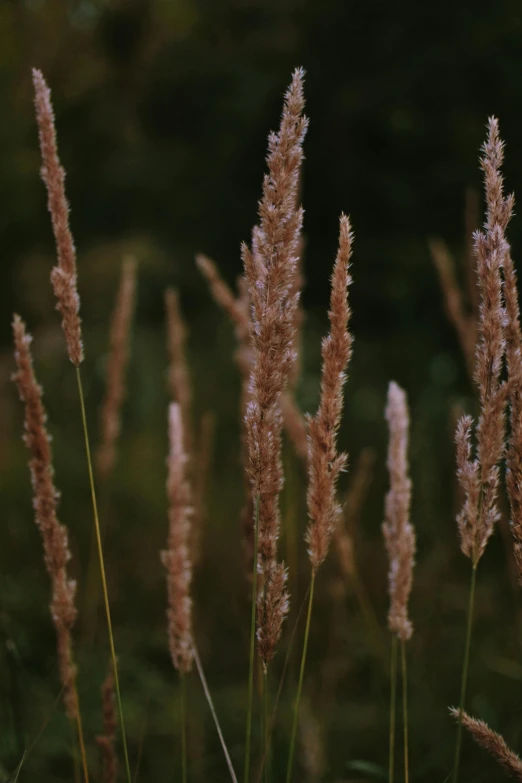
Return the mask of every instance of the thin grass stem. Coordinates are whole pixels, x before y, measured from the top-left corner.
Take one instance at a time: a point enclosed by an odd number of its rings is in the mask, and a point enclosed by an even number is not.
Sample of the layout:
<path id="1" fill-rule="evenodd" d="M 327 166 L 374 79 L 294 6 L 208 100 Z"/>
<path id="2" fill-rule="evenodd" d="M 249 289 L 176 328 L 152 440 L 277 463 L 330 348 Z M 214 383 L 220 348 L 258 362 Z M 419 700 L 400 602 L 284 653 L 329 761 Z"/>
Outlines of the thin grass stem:
<path id="1" fill-rule="evenodd" d="M 227 748 L 221 728 L 212 698 L 197 649 L 193 640 L 192 642 L 192 649 L 196 666 L 207 701 L 212 715 L 229 770 L 233 783 L 238 783 L 237 778 L 232 763 L 229 752 Z"/>
<path id="2" fill-rule="evenodd" d="M 69 724 L 71 732 L 71 755 L 73 764 L 73 768 L 74 778 L 75 783 L 81 783 L 80 772 L 80 768 L 78 758 L 78 736 L 74 720 L 71 717 L 69 720 Z"/>
<path id="3" fill-rule="evenodd" d="M 474 606 L 476 579 L 477 563 L 473 563 L 470 583 L 468 607 L 466 637 L 462 671 L 459 708 L 459 717 L 457 729 L 457 734 L 455 750 L 453 774 L 453 783 L 458 783 L 460 756 L 462 733 L 462 714 L 465 708 L 465 702 L 468 676 L 471 640 Z"/>
<path id="4" fill-rule="evenodd" d="M 293 722 L 286 778 L 286 783 L 290 783 L 292 771 L 296 740 L 300 703 L 303 683 L 309 637 L 316 574 L 315 570 L 312 570 L 308 608 L 305 632 L 298 685 L 294 708 Z"/>
<path id="5" fill-rule="evenodd" d="M 246 730 L 245 751 L 244 783 L 248 783 L 250 772 L 250 756 L 253 702 L 254 664 L 257 593 L 258 546 L 259 508 L 259 494 L 256 494 L 254 504 L 254 551 L 253 562 L 252 585 L 251 623 L 250 640 L 249 670 L 248 685 L 248 700 Z"/>
<path id="6" fill-rule="evenodd" d="M 394 775 L 395 751 L 396 710 L 397 671 L 397 651 L 398 641 L 395 633 L 392 637 L 390 671 L 390 704 L 389 727 L 389 766 L 388 779 L 389 783 L 393 783 Z"/>
<path id="7" fill-rule="evenodd" d="M 269 783 L 270 775 L 270 748 L 269 725 L 269 705 L 268 682 L 268 672 L 267 667 L 263 667 L 263 718 L 262 747 L 266 749 L 266 761 L 264 767 L 264 775 L 263 777 L 264 783 Z"/>
<path id="8" fill-rule="evenodd" d="M 294 642 L 300 619 L 303 612 L 308 603 L 308 598 L 310 587 L 308 587 L 298 612 L 288 644 L 283 667 L 271 717 L 268 733 L 268 741 L 270 741 L 275 726 L 278 708 L 282 693 L 290 660 Z M 267 753 L 268 749 L 266 745 L 265 746 L 256 779 L 256 783 L 262 783 L 262 778 L 267 757 Z"/>
<path id="9" fill-rule="evenodd" d="M 408 706 L 407 683 L 407 668 L 406 645 L 405 641 L 401 639 L 401 657 L 402 679 L 403 713 L 403 732 L 404 754 L 404 777 L 405 783 L 409 783 L 409 767 L 408 726 Z"/>
<path id="10" fill-rule="evenodd" d="M 186 725 L 186 676 L 181 671 L 180 676 L 180 718 L 181 740 L 181 756 L 182 778 L 182 783 L 187 783 L 187 748 Z"/>
<path id="11" fill-rule="evenodd" d="M 76 682 L 74 682 L 73 688 L 76 711 L 76 717 L 77 731 L 80 751 L 80 755 L 84 778 L 85 783 L 89 783 L 89 779 L 83 730 L 83 727 Z"/>
<path id="12" fill-rule="evenodd" d="M 79 365 L 76 370 L 85 445 L 93 510 L 101 577 L 111 656 L 114 673 L 115 687 L 119 712 L 126 773 L 128 783 L 132 783 L 128 753 L 126 736 L 119 682 L 118 669 L 113 634 L 110 608 L 105 569 L 101 533 L 99 519 L 89 437 L 87 423 L 84 396 Z"/>
<path id="13" fill-rule="evenodd" d="M 91 533 L 89 556 L 85 581 L 86 585 L 84 598 L 83 644 L 84 648 L 89 649 L 94 648 L 99 616 L 100 592 L 100 585 L 96 533 L 94 528 Z M 104 547 L 106 539 L 106 525 L 103 521 L 108 519 L 110 507 L 107 482 L 103 483 L 97 494 L 98 500 L 102 543 Z"/>

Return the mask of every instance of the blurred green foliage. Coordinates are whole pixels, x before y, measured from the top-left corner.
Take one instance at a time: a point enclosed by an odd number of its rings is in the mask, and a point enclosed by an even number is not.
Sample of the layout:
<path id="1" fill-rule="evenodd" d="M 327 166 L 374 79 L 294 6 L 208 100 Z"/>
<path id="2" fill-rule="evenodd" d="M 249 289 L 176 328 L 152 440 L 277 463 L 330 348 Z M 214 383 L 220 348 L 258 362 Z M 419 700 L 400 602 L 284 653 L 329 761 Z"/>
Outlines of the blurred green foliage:
<path id="1" fill-rule="evenodd" d="M 16 309 L 35 335 L 36 370 L 44 388 L 54 446 L 57 485 L 62 489 L 61 518 L 71 529 L 80 604 L 91 533 L 91 516 L 74 374 L 67 361 L 48 277 L 54 258 L 32 108 L 31 66 L 41 67 L 52 89 L 78 259 L 87 358 L 85 372 L 91 431 L 97 433 L 97 412 L 103 390 L 109 319 L 122 256 L 131 251 L 139 259 L 139 295 L 119 465 L 106 497 L 107 559 L 132 763 L 142 754 L 140 781 L 164 781 L 178 771 L 177 680 L 169 661 L 165 632 L 165 584 L 158 556 L 166 537 L 165 461 L 167 401 L 162 293 L 167 284 L 178 286 L 188 327 L 195 423 L 210 409 L 217 423 L 207 520 L 195 586 L 196 636 L 236 768 L 241 768 L 248 644 L 248 602 L 238 521 L 241 504 L 237 379 L 232 328 L 212 301 L 192 262 L 196 251 L 214 256 L 229 283 L 240 273 L 239 247 L 255 221 L 268 131 L 277 126 L 281 97 L 295 65 L 306 67 L 309 128 L 302 194 L 306 212 L 304 373 L 297 395 L 304 411 L 315 410 L 318 394 L 320 338 L 325 332 L 329 274 L 334 257 L 338 213 L 350 213 L 356 234 L 351 295 L 355 344 L 340 442 L 354 458 L 367 445 L 377 451 L 376 473 L 357 537 L 361 575 L 385 631 L 387 568 L 379 534 L 386 488 L 384 398 L 391 377 L 407 388 L 412 410 L 413 519 L 418 529 L 418 558 L 412 602 L 415 633 L 411 643 L 411 768 L 414 781 L 444 780 L 451 766 L 454 732 L 446 707 L 457 701 L 469 565 L 459 553 L 454 520 L 456 505 L 452 437 L 455 405 L 474 412 L 473 392 L 453 330 L 445 318 L 438 281 L 426 247 L 429 236 L 443 236 L 459 260 L 465 253 L 464 206 L 466 188 L 480 189 L 478 155 L 489 113 L 498 115 L 507 145 L 506 184 L 517 191 L 521 184 L 522 6 L 513 0 L 430 3 L 334 0 L 0 0 L 0 226 L 2 253 L 0 277 L 0 467 L 3 516 L 0 555 L 1 712 L 0 771 L 11 772 L 47 715 L 51 721 L 23 769 L 20 780 L 71 780 L 68 727 L 60 709 L 52 709 L 58 690 L 53 629 L 48 614 L 49 589 L 32 514 L 26 452 L 21 442 L 22 412 L 9 378 L 12 369 L 10 319 Z M 351 589 L 339 595 L 336 559 L 332 555 L 320 578 L 306 689 L 309 710 L 322 728 L 325 781 L 377 780 L 387 764 L 387 668 L 375 655 Z M 510 586 L 502 542 L 497 535 L 480 566 L 469 707 L 503 733 L 516 750 L 522 747 L 517 695 L 522 689 L 520 594 Z M 226 780 L 228 776 L 196 677 L 191 681 L 190 781 Z M 79 687 L 93 767 L 97 761 L 93 738 L 100 729 L 99 689 L 108 661 L 102 622 L 95 647 L 79 644 Z M 306 481 L 288 448 L 289 479 L 284 500 L 304 532 Z M 282 779 L 292 696 L 291 683 L 284 693 L 274 747 L 274 780 Z M 466 740 L 463 779 L 500 780 L 499 769 Z M 302 540 L 302 570 L 294 587 L 292 619 L 274 669 L 274 689 L 309 574 Z M 516 259 L 522 236 L 522 223 L 516 217 L 510 234 Z"/>

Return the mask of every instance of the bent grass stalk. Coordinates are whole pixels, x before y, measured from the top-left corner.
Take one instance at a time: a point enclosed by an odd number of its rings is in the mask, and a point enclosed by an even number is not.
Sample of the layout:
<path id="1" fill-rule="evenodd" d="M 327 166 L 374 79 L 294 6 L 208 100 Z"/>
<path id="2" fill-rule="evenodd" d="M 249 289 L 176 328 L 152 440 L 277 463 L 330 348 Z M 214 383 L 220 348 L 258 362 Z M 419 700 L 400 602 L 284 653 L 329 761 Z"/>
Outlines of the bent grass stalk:
<path id="1" fill-rule="evenodd" d="M 246 731 L 245 752 L 244 783 L 248 783 L 250 771 L 250 755 L 253 701 L 254 665 L 257 593 L 258 543 L 259 513 L 259 494 L 256 494 L 254 504 L 254 549 L 253 562 L 252 585 L 251 629 L 250 636 L 249 672 L 248 685 L 248 701 Z"/>
<path id="2" fill-rule="evenodd" d="M 390 705 L 389 728 L 389 766 L 388 779 L 389 783 L 393 783 L 394 775 L 395 753 L 395 739 L 396 717 L 396 705 L 397 667 L 397 654 L 398 640 L 395 634 L 392 637 L 390 675 L 391 686 L 390 689 Z"/>
<path id="3" fill-rule="evenodd" d="M 297 731 L 299 711 L 306 661 L 311 619 L 316 574 L 315 570 L 312 570 L 307 617 L 299 677 L 298 686 L 294 707 L 292 730 L 286 778 L 286 783 L 290 783 L 291 778 Z"/>
<path id="4" fill-rule="evenodd" d="M 457 783 L 459 770 L 461 742 L 462 738 L 462 717 L 465 706 L 465 701 L 469 668 L 470 650 L 473 619 L 476 581 L 477 563 L 473 563 L 470 583 L 468 607 L 466 637 L 463 661 L 460 693 L 459 714 L 455 750 L 453 774 L 453 783 Z"/>
<path id="5" fill-rule="evenodd" d="M 238 783 L 237 779 L 224 738 L 219 721 L 208 685 L 199 656 L 196 646 L 192 640 L 192 650 L 197 669 L 208 705 L 212 715 L 227 764 L 233 783 Z"/>
<path id="6" fill-rule="evenodd" d="M 126 773 L 128 783 L 132 783 L 128 754 L 125 728 L 121 698 L 117 662 L 113 634 L 110 608 L 106 578 L 101 533 L 99 520 L 92 462 L 90 446 L 83 389 L 79 365 L 76 370 L 86 454 L 93 510 L 102 586 L 112 662 L 114 673 L 115 687 L 119 712 Z"/>

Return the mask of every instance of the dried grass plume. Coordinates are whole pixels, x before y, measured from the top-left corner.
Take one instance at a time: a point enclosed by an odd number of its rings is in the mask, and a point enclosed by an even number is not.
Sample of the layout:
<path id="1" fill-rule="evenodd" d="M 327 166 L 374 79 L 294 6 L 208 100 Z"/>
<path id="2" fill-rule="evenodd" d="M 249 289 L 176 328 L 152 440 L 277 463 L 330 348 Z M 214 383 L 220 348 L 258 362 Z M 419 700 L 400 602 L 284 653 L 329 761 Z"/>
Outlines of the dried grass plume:
<path id="1" fill-rule="evenodd" d="M 70 719 L 76 718 L 78 709 L 75 688 L 76 669 L 73 660 L 71 634 L 77 615 L 75 603 L 76 583 L 68 577 L 67 565 L 71 557 L 66 528 L 58 522 L 57 513 L 59 494 L 55 487 L 50 438 L 46 428 L 46 414 L 42 401 L 42 389 L 37 383 L 33 368 L 30 346 L 32 338 L 26 332 L 25 323 L 15 314 L 13 322 L 16 368 L 13 378 L 18 387 L 20 397 L 25 407 L 24 441 L 31 455 L 29 466 L 32 480 L 35 521 L 42 537 L 45 565 L 51 580 L 52 594 L 50 609 L 57 636 L 57 643 L 60 677 L 64 690 L 64 702 L 67 714 Z"/>
<path id="2" fill-rule="evenodd" d="M 296 206 L 300 168 L 303 158 L 303 142 L 308 123 L 304 115 L 303 70 L 297 69 L 286 94 L 279 132 L 270 134 L 267 155 L 268 173 L 264 176 L 262 197 L 259 206 L 259 225 L 254 229 L 251 248 L 243 246 L 242 253 L 251 307 L 250 338 L 253 355 L 245 419 L 248 447 L 249 472 L 253 493 L 259 500 L 259 565 L 263 580 L 263 592 L 258 605 L 258 648 L 266 665 L 273 655 L 288 603 L 286 588 L 286 570 L 277 560 L 277 545 L 280 521 L 279 498 L 283 483 L 281 456 L 281 439 L 282 421 L 279 398 L 287 385 L 294 360 L 294 328 L 298 296 L 295 292 L 295 280 L 299 239 L 302 222 L 302 209 Z"/>
<path id="3" fill-rule="evenodd" d="M 410 521 L 411 483 L 408 474 L 408 461 L 407 457 L 409 424 L 409 416 L 405 392 L 395 383 L 391 382 L 389 386 L 386 413 L 389 429 L 389 443 L 387 464 L 390 478 L 390 488 L 386 497 L 383 533 L 389 560 L 389 585 L 390 605 L 388 617 L 389 630 L 404 642 L 411 637 L 413 629 L 408 613 L 408 601 L 411 590 L 415 551 L 415 533 Z"/>
<path id="4" fill-rule="evenodd" d="M 129 353 L 130 330 L 134 308 L 136 284 L 136 260 L 129 258 L 123 262 L 120 283 L 110 329 L 110 351 L 107 372 L 106 390 L 101 409 L 101 443 L 96 457 L 98 472 L 105 480 L 113 470 L 116 458 L 116 447 L 121 427 L 121 408 L 126 392 L 125 374 Z"/>
<path id="5" fill-rule="evenodd" d="M 476 457 L 472 455 L 471 440 L 473 423 L 470 417 L 463 417 L 457 427 L 457 474 L 465 498 L 463 507 L 457 519 L 462 551 L 476 566 L 485 549 L 499 516 L 498 506 L 499 464 L 504 453 L 505 413 L 507 386 L 501 379 L 506 343 L 504 331 L 506 316 L 503 298 L 503 271 L 510 252 L 505 232 L 513 211 L 513 196 L 503 196 L 503 178 L 500 170 L 505 150 L 499 136 L 497 119 L 490 117 L 488 137 L 483 149 L 481 165 L 484 172 L 487 212 L 483 230 L 476 232 L 474 246 L 480 295 L 480 303 L 475 372 L 475 379 L 479 392 L 480 412 L 476 433 Z"/>
<path id="6" fill-rule="evenodd" d="M 170 447 L 168 461 L 167 493 L 169 504 L 169 528 L 167 549 L 161 553 L 161 560 L 167 571 L 168 611 L 167 609 L 169 648 L 174 667 L 182 674 L 187 673 L 192 667 L 193 658 L 191 637 L 192 631 L 190 586 L 192 575 L 192 568 L 189 554 L 190 518 L 192 511 L 190 504 L 190 491 L 185 475 L 185 468 L 187 459 L 183 442 L 183 426 L 181 408 L 178 403 L 171 403 L 169 407 L 169 441 Z"/>
<path id="7" fill-rule="evenodd" d="M 62 325 L 66 339 L 69 357 L 72 363 L 78 368 L 83 359 L 83 351 L 80 319 L 79 314 L 80 302 L 77 289 L 76 252 L 69 224 L 69 207 L 65 192 L 65 172 L 59 161 L 53 111 L 50 91 L 41 72 L 33 68 L 33 81 L 35 93 L 35 104 L 42 161 L 41 175 L 47 189 L 48 197 L 48 207 L 51 217 L 57 252 L 58 264 L 52 269 L 51 280 L 57 300 L 57 308 L 62 316 Z"/>
<path id="8" fill-rule="evenodd" d="M 348 328 L 350 313 L 347 291 L 351 281 L 349 269 L 353 237 L 348 217 L 342 215 L 340 219 L 339 246 L 332 277 L 329 318 L 330 322 L 330 334 L 323 340 L 322 351 L 323 362 L 320 403 L 316 415 L 309 419 L 309 485 L 307 499 L 310 520 L 306 536 L 312 569 L 316 571 L 326 557 L 331 539 L 339 520 L 341 509 L 336 498 L 337 478 L 346 465 L 347 454 L 337 452 L 336 439 L 341 420 L 344 384 L 346 379 L 346 371 L 352 352 L 352 338 Z"/>
<path id="9" fill-rule="evenodd" d="M 519 756 L 509 749 L 502 736 L 494 731 L 484 722 L 471 717 L 465 712 L 455 708 L 450 708 L 450 712 L 456 720 L 460 719 L 462 723 L 472 736 L 476 743 L 489 752 L 504 768 L 507 773 L 518 780 L 522 782 L 522 761 Z"/>

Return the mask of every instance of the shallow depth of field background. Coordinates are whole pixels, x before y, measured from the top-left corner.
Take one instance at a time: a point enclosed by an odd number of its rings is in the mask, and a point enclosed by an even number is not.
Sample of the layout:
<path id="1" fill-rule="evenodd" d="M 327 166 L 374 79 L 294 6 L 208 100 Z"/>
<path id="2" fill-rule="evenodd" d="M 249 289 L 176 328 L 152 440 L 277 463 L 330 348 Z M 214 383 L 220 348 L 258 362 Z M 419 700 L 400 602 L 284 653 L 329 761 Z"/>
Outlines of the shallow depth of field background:
<path id="1" fill-rule="evenodd" d="M 66 355 L 49 279 L 54 253 L 32 109 L 31 65 L 42 69 L 52 89 L 78 259 L 86 355 L 84 374 L 91 431 L 97 435 L 110 317 L 122 256 L 132 252 L 139 260 L 139 292 L 119 462 L 105 503 L 106 557 L 132 765 L 142 753 L 140 781 L 177 779 L 177 676 L 170 663 L 165 635 L 165 579 L 158 555 L 166 539 L 165 459 L 167 444 L 163 289 L 177 286 L 188 326 L 195 426 L 207 410 L 215 415 L 216 435 L 201 556 L 194 582 L 195 633 L 236 768 L 241 769 L 248 658 L 248 590 L 244 575 L 239 516 L 242 500 L 238 418 L 239 386 L 231 325 L 211 299 L 192 259 L 200 250 L 214 258 L 231 285 L 241 271 L 239 249 L 255 222 L 268 131 L 277 127 L 283 94 L 295 65 L 306 67 L 308 130 L 302 192 L 305 211 L 304 368 L 297 396 L 303 411 L 314 411 L 318 400 L 321 337 L 325 333 L 329 275 L 334 257 L 339 212 L 350 213 L 356 235 L 351 296 L 355 342 L 340 444 L 355 459 L 365 446 L 376 451 L 375 475 L 358 529 L 357 554 L 361 575 L 379 619 L 386 645 L 386 563 L 380 532 L 386 488 L 384 404 L 388 380 L 395 379 L 408 391 L 412 417 L 411 465 L 418 552 L 411 608 L 415 631 L 410 650 L 411 763 L 412 781 L 444 781 L 451 767 L 455 732 L 446 707 L 457 702 L 470 566 L 457 547 L 453 441 L 455 406 L 475 413 L 473 393 L 453 330 L 446 320 L 439 284 L 428 251 L 428 237 L 445 237 L 459 262 L 465 255 L 464 210 L 466 189 L 481 189 L 478 155 L 488 115 L 497 114 L 507 147 L 506 185 L 522 195 L 522 7 L 511 0 L 433 4 L 344 0 L 55 0 L 0 0 L 0 499 L 0 781 L 6 779 L 48 715 L 52 719 L 25 766 L 21 780 L 71 781 L 68 726 L 60 708 L 52 710 L 58 691 L 54 632 L 48 613 L 49 585 L 33 520 L 26 450 L 21 442 L 22 410 L 13 388 L 10 319 L 16 309 L 34 334 L 36 370 L 43 385 L 53 440 L 61 520 L 69 526 L 81 613 L 92 522 L 74 374 Z M 343 584 L 334 553 L 319 575 L 305 692 L 307 716 L 317 738 L 320 775 L 309 780 L 362 781 L 387 777 L 387 665 L 375 654 L 351 588 Z M 522 592 L 510 585 L 502 541 L 497 532 L 480 564 L 468 707 L 491 723 L 516 750 L 522 751 Z M 190 781 L 222 781 L 228 776 L 196 675 L 190 683 Z M 109 661 L 103 620 L 94 644 L 82 644 L 82 615 L 78 623 L 79 690 L 94 768 L 100 719 L 99 687 Z M 306 479 L 289 447 L 285 459 L 291 477 L 282 505 L 304 532 Z M 294 654 L 274 742 L 274 781 L 283 775 L 296 669 Z M 289 636 L 310 575 L 301 535 L 301 569 L 290 576 L 293 609 L 273 671 L 275 690 Z M 499 781 L 504 774 L 465 738 L 462 780 Z M 510 233 L 515 260 L 522 245 L 522 219 L 515 216 Z"/>

